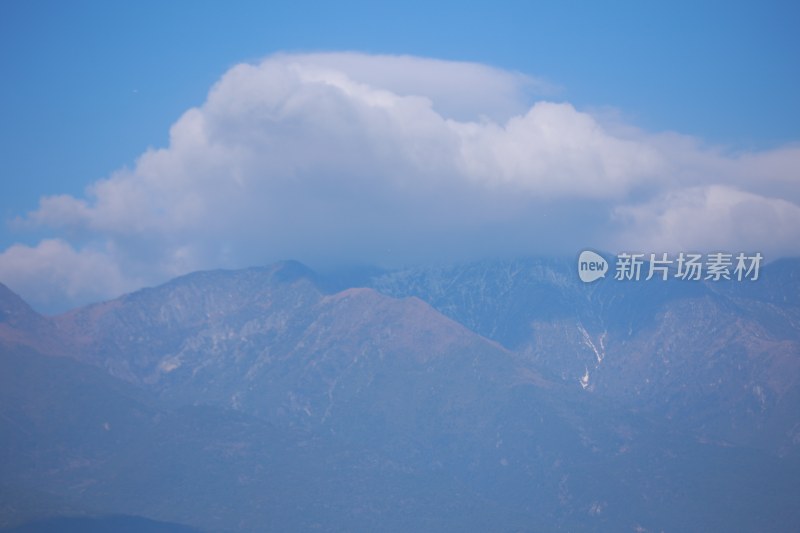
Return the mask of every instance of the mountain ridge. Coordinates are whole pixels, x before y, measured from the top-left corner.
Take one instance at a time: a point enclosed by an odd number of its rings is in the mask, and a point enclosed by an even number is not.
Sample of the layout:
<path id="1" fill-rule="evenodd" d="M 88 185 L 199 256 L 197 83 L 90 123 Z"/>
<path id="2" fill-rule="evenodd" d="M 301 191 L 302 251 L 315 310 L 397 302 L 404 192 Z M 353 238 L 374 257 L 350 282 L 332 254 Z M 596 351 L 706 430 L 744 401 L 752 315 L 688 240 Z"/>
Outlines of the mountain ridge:
<path id="1" fill-rule="evenodd" d="M 51 317 L 40 317 L 15 296 L 0 291 L 0 310 L 11 309 L 0 350 L 3 384 L 0 391 L 0 473 L 25 499 L 0 495 L 0 524 L 15 525 L 37 517 L 25 500 L 40 502 L 42 515 L 118 513 L 222 531 L 303 530 L 502 530 L 635 531 L 779 530 L 800 517 L 793 502 L 799 497 L 798 400 L 797 262 L 783 262 L 762 291 L 746 285 L 580 283 L 568 262 L 530 259 L 513 262 L 483 262 L 430 270 L 364 271 L 337 277 L 363 280 L 345 288 L 295 261 L 244 270 L 197 272 L 151 288 Z M 55 346 L 58 352 L 46 353 L 37 347 Z"/>

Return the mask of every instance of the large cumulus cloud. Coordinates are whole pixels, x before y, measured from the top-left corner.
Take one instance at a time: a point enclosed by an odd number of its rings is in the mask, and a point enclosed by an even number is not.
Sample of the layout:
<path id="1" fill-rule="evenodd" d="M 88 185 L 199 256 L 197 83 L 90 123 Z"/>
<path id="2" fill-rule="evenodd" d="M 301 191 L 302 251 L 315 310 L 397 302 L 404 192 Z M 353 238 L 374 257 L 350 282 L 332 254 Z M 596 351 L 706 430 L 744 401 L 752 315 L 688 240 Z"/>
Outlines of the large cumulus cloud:
<path id="1" fill-rule="evenodd" d="M 16 245 L 0 254 L 0 279 L 42 306 L 56 307 L 108 296 L 195 269 L 244 266 L 292 257 L 313 263 L 370 262 L 391 265 L 505 254 L 568 253 L 585 246 L 649 250 L 745 249 L 774 254 L 796 254 L 800 236 L 799 148 L 790 146 L 768 151 L 734 153 L 676 133 L 653 133 L 575 109 L 571 104 L 540 99 L 550 88 L 535 78 L 482 65 L 408 57 L 338 54 L 274 55 L 259 63 L 233 66 L 211 89 L 204 105 L 187 110 L 171 128 L 169 146 L 142 153 L 135 165 L 89 185 L 83 197 L 59 195 L 43 198 L 38 209 L 22 217 L 18 224 L 53 233 L 52 237 L 33 246 Z"/>

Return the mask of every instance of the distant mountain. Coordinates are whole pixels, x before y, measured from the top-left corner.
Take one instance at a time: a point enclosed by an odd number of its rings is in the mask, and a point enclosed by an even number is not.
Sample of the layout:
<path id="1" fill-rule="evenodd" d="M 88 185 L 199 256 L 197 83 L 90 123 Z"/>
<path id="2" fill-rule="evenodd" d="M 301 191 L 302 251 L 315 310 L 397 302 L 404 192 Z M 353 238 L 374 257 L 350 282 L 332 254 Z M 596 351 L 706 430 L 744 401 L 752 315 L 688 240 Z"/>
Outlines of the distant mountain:
<path id="1" fill-rule="evenodd" d="M 34 311 L 29 305 L 7 287 L 0 282 L 0 348 L 8 348 L 21 345 L 33 348 L 43 353 L 62 353 L 65 347 L 63 341 L 55 330 L 52 322 Z"/>
<path id="2" fill-rule="evenodd" d="M 579 282 L 569 262 L 530 259 L 389 272 L 365 269 L 328 277 L 292 261 L 248 270 L 201 272 L 52 318 L 40 317 L 10 291 L 0 292 L 0 310 L 6 310 L 0 352 L 0 527 L 112 514 L 186 525 L 208 531 L 412 531 L 780 531 L 800 520 L 800 455 L 797 450 L 798 309 L 798 261 L 778 262 L 763 270 L 761 284 Z"/>
<path id="3" fill-rule="evenodd" d="M 627 407 L 674 421 L 711 439 L 764 447 L 779 453 L 795 453 L 800 439 L 800 355 L 800 259 L 785 259 L 766 266 L 757 282 L 659 281 L 620 282 L 610 279 L 586 285 L 577 278 L 574 264 L 562 261 L 528 259 L 515 261 L 477 263 L 437 269 L 416 269 L 384 273 L 366 280 L 365 284 L 394 297 L 417 296 L 448 316 L 513 351 L 548 378 L 584 388 L 590 396 L 601 396 Z"/>
<path id="4" fill-rule="evenodd" d="M 332 416 L 341 405 L 369 400 L 376 407 L 386 407 L 397 401 L 391 397 L 377 403 L 369 395 L 387 392 L 376 384 L 389 374 L 406 379 L 418 373 L 418 379 L 439 366 L 463 366 L 458 370 L 486 378 L 497 375 L 510 380 L 516 371 L 510 352 L 442 315 L 417 298 L 392 299 L 370 289 L 349 289 L 331 295 L 319 291 L 309 271 L 296 263 L 282 263 L 269 268 L 234 272 L 206 272 L 189 275 L 157 288 L 144 290 L 114 301 L 82 308 L 54 319 L 60 333 L 80 341 L 80 359 L 108 369 L 111 374 L 148 387 L 175 405 L 205 403 L 236 409 L 301 426 L 315 426 L 339 418 Z M 533 379 L 543 380 L 532 371 L 526 372 Z M 444 383 L 430 383 L 432 388 L 441 389 Z M 402 386 L 419 387 L 418 383 L 410 382 Z"/>

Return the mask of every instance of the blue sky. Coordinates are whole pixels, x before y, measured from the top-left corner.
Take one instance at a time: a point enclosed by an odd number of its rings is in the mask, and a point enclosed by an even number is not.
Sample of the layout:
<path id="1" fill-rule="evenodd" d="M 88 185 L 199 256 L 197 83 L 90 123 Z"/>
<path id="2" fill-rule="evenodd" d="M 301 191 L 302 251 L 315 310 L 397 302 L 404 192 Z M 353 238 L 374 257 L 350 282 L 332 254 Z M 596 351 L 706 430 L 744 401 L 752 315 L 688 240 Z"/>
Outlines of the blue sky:
<path id="1" fill-rule="evenodd" d="M 333 3 L 219 2 L 38 2 L 10 0 L 0 3 L 0 66 L 5 82 L 0 87 L 0 142 L 3 146 L 0 187 L 0 250 L 18 244 L 34 247 L 45 238 L 59 238 L 74 248 L 108 249 L 109 237 L 101 231 L 32 223 L 27 214 L 37 209 L 40 198 L 62 194 L 81 199 L 86 187 L 135 162 L 150 147 L 167 147 L 170 129 L 188 108 L 204 105 L 209 89 L 231 68 L 242 62 L 254 64 L 275 53 L 350 51 L 368 55 L 404 55 L 486 65 L 505 72 L 522 73 L 537 80 L 526 105 L 541 101 L 567 104 L 600 120 L 655 135 L 675 131 L 703 148 L 704 157 L 719 151 L 733 157 L 795 146 L 800 137 L 800 103 L 796 95 L 800 73 L 799 10 L 793 2 L 526 2 L 484 3 L 472 2 L 404 3 L 344 2 Z M 560 210 L 559 202 L 637 220 L 661 200 L 631 202 L 650 186 L 630 185 L 623 200 L 584 204 L 585 199 L 558 199 L 537 204 L 537 211 Z M 772 202 L 798 190 L 788 169 L 765 191 L 756 191 Z M 237 260 L 235 249 L 221 267 L 274 258 L 244 254 Z M 115 249 L 128 246 L 128 256 L 149 239 L 143 234 L 133 243 L 114 240 Z M 694 174 L 724 167 L 733 160 L 691 168 Z M 156 282 L 168 273 L 132 276 L 144 282 Z M 762 168 L 771 169 L 791 155 L 777 154 Z M 736 181 L 736 194 L 754 194 L 753 190 Z M 211 268 L 216 261 L 208 259 L 192 265 Z M 703 184 L 711 194 L 721 194 L 715 184 Z M 19 279 L 14 287 L 24 293 L 27 281 Z M 71 302 L 95 297 L 74 293 Z M 774 208 L 784 214 L 793 207 L 782 205 Z M 787 253 L 786 241 L 775 249 Z M 794 215 L 779 215 L 781 222 Z"/>

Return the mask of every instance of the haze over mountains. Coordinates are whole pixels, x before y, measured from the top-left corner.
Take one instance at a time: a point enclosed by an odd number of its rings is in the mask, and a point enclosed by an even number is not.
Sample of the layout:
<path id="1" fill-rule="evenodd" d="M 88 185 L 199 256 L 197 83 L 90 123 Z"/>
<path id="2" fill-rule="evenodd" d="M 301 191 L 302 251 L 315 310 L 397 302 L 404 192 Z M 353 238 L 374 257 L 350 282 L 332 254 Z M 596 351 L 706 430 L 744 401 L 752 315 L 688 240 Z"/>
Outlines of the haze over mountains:
<path id="1" fill-rule="evenodd" d="M 800 412 L 800 259 L 784 259 L 765 266 L 758 282 L 579 282 L 571 261 L 527 259 L 390 271 L 364 269 L 323 275 L 292 261 L 248 270 L 197 272 L 151 288 L 49 318 L 37 314 L 5 286 L 0 286 L 0 524 L 10 527 L 59 516 L 128 515 L 211 531 L 313 530 L 450 531 L 785 531 L 800 518 Z"/>

